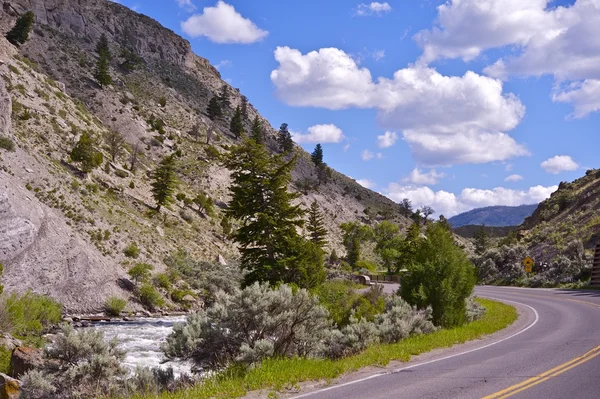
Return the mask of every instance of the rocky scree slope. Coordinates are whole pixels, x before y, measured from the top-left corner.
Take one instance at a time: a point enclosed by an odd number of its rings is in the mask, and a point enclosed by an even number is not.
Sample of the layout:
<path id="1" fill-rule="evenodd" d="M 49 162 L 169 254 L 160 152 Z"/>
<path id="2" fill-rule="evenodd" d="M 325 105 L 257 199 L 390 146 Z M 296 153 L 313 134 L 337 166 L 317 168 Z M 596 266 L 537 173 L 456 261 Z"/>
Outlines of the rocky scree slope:
<path id="1" fill-rule="evenodd" d="M 134 262 L 147 262 L 162 270 L 164 257 L 183 247 L 194 258 L 213 261 L 218 257 L 235 260 L 237 253 L 233 244 L 225 238 L 219 222 L 228 197 L 229 173 L 214 160 L 214 152 L 225 152 L 238 141 L 229 131 L 229 121 L 236 106 L 242 102 L 242 94 L 222 80 L 217 70 L 204 59 L 193 54 L 189 43 L 153 20 L 118 4 L 103 0 L 17 0 L 4 3 L 0 12 L 0 30 L 6 33 L 19 15 L 30 9 L 36 14 L 36 23 L 28 41 L 17 50 L 4 39 L 0 38 L 0 112 L 1 134 L 12 138 L 16 144 L 15 152 L 0 150 L 0 219 L 12 221 L 0 227 L 0 262 L 5 263 L 5 284 L 8 291 L 32 290 L 49 294 L 65 304 L 67 311 L 98 311 L 107 296 L 129 297 L 130 293 L 119 288 L 118 282 Z M 307 206 L 316 199 L 322 207 L 330 234 L 330 249 L 341 249 L 339 223 L 355 220 L 371 223 L 386 218 L 406 227 L 410 221 L 399 215 L 399 205 L 331 169 L 326 183 L 318 184 L 316 171 L 308 154 L 297 147 L 298 158 L 291 189 L 301 192 L 300 202 Z M 216 215 L 209 217 L 179 201 L 156 216 L 149 211 L 152 204 L 148 174 L 162 157 L 179 151 L 179 191 L 191 197 L 203 191 L 217 202 Z M 127 141 L 127 150 L 115 161 L 84 176 L 67 161 L 69 152 L 84 130 L 100 141 L 110 130 L 119 132 Z M 95 46 L 102 33 L 107 36 L 113 57 L 111 63 L 112 85 L 102 90 L 92 78 L 97 57 Z M 231 107 L 224 109 L 224 117 L 215 123 L 206 116 L 206 108 L 211 97 L 222 90 L 226 85 L 231 94 Z M 265 127 L 267 147 L 276 152 L 275 131 L 249 103 L 245 129 L 249 132 L 252 119 L 258 115 Z M 139 258 L 134 260 L 124 257 L 123 249 L 134 242 L 141 250 Z M 127 167 L 135 147 L 140 149 L 138 170 L 133 174 Z M 160 119 L 164 124 L 159 130 L 154 122 Z"/>
<path id="2" fill-rule="evenodd" d="M 598 242 L 600 242 L 600 169 L 593 169 L 587 171 L 585 176 L 572 182 L 562 182 L 557 191 L 539 205 L 532 215 L 526 219 L 520 227 L 520 233 L 523 237 L 524 243 L 529 246 L 532 253 L 536 258 L 546 262 L 550 262 L 565 249 L 571 241 L 580 240 L 590 255 Z"/>

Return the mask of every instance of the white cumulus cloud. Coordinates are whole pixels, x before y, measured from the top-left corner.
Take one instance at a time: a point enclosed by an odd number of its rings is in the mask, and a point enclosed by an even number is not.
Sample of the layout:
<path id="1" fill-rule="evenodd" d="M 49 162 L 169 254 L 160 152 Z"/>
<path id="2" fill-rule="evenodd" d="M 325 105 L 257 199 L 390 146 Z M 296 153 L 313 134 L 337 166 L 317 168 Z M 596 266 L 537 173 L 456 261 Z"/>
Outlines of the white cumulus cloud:
<path id="1" fill-rule="evenodd" d="M 247 44 L 256 42 L 261 40 L 268 35 L 267 31 L 261 29 L 254 23 L 237 12 L 234 7 L 220 0 L 214 7 L 205 7 L 202 14 L 197 14 L 193 15 L 181 24 L 182 30 L 191 37 L 197 37 L 204 36 L 216 43 L 232 43 Z"/>
<path id="2" fill-rule="evenodd" d="M 562 155 L 557 155 L 541 163 L 541 167 L 548 173 L 552 174 L 556 174 L 560 173 L 564 171 L 573 171 L 578 170 L 579 166 L 570 156 Z"/>
<path id="3" fill-rule="evenodd" d="M 179 7 L 184 9 L 187 11 L 192 11 L 196 9 L 196 7 L 192 2 L 191 0 L 176 0 L 177 3 Z"/>
<path id="4" fill-rule="evenodd" d="M 376 185 L 374 182 L 368 179 L 359 179 L 355 181 L 357 182 L 357 183 L 366 188 L 371 189 L 375 187 Z"/>
<path id="5" fill-rule="evenodd" d="M 369 16 L 373 15 L 380 16 L 384 14 L 392 11 L 392 7 L 386 2 L 384 3 L 376 2 L 372 2 L 367 4 L 363 3 L 359 4 L 356 8 L 355 15 L 360 16 Z"/>
<path id="6" fill-rule="evenodd" d="M 526 109 L 516 96 L 504 93 L 502 81 L 468 71 L 462 76 L 444 76 L 432 68 L 417 65 L 396 71 L 391 79 L 382 77 L 374 81 L 369 70 L 358 66 L 351 56 L 336 48 L 326 48 L 304 54 L 288 47 L 278 47 L 274 54 L 280 66 L 270 74 L 275 87 L 277 96 L 288 105 L 320 107 L 334 110 L 352 108 L 374 108 L 378 110 L 378 121 L 383 127 L 393 130 L 400 130 L 418 162 L 429 166 L 501 161 L 518 156 L 529 155 L 527 149 L 507 134 L 519 124 Z"/>
<path id="7" fill-rule="evenodd" d="M 398 138 L 397 133 L 395 132 L 387 131 L 382 135 L 378 135 L 377 138 L 377 144 L 379 148 L 388 148 L 394 145 Z"/>
<path id="8" fill-rule="evenodd" d="M 294 141 L 300 144 L 307 143 L 339 143 L 345 138 L 342 130 L 333 124 L 321 124 L 312 126 L 307 129 L 307 133 L 300 133 L 292 132 L 292 137 Z"/>
<path id="9" fill-rule="evenodd" d="M 434 169 L 426 173 L 422 172 L 417 168 L 414 168 L 411 172 L 403 181 L 409 183 L 420 185 L 433 185 L 438 184 L 440 180 L 446 176 L 445 173 L 439 173 Z"/>
<path id="10" fill-rule="evenodd" d="M 552 186 L 548 187 L 540 186 L 531 187 L 527 190 L 515 190 L 499 187 L 490 190 L 484 189 L 466 188 L 458 195 L 444 190 L 434 191 L 427 186 L 419 187 L 390 183 L 384 193 L 388 197 L 397 202 L 407 198 L 411 200 L 414 208 L 425 206 L 430 206 L 435 210 L 437 215 L 442 214 L 447 217 L 451 217 L 457 214 L 476 208 L 497 205 L 515 206 L 525 204 L 535 204 L 544 200 L 557 190 L 559 186 Z"/>
<path id="11" fill-rule="evenodd" d="M 374 158 L 375 156 L 375 154 L 374 153 L 366 149 L 362 151 L 361 155 L 361 159 L 364 161 L 368 161 Z"/>
<path id="12" fill-rule="evenodd" d="M 515 182 L 523 180 L 523 178 L 522 176 L 517 174 L 507 176 L 504 180 L 507 182 Z"/>

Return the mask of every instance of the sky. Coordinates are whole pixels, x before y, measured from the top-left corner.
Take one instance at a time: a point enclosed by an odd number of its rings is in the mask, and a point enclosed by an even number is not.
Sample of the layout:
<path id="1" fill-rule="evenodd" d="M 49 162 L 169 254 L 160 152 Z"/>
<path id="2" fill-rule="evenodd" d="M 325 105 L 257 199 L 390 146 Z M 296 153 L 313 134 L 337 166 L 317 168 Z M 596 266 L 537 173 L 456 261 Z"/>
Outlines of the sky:
<path id="1" fill-rule="evenodd" d="M 119 0 L 123 4 L 154 19 L 189 40 L 195 53 L 209 60 L 232 86 L 237 87 L 275 128 L 287 122 L 295 140 L 310 152 L 318 142 L 323 145 L 325 160 L 332 167 L 396 201 L 409 198 L 415 208 L 426 205 L 447 217 L 481 206 L 537 204 L 556 190 L 559 183 L 582 177 L 587 169 L 600 167 L 600 0 L 405 0 L 382 2 L 291 0 Z"/>

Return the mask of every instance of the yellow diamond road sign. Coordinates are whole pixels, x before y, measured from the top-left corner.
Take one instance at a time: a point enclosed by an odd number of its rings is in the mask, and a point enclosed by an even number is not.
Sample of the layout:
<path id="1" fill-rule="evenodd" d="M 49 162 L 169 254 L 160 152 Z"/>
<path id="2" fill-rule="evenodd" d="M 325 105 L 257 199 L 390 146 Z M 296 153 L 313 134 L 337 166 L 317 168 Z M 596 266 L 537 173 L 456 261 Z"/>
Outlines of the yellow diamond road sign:
<path id="1" fill-rule="evenodd" d="M 525 272 L 530 273 L 532 272 L 532 267 L 534 263 L 533 259 L 531 257 L 527 256 L 522 262 L 525 267 Z"/>

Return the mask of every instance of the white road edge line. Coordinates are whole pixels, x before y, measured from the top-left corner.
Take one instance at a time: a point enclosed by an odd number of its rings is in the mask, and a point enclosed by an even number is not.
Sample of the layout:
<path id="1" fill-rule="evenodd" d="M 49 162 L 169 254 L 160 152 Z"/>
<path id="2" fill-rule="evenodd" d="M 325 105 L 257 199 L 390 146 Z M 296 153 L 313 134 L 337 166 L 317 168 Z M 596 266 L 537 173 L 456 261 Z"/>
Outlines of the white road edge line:
<path id="1" fill-rule="evenodd" d="M 536 309 L 523 303 L 504 299 L 496 298 L 484 295 L 480 296 L 502 302 L 507 302 L 517 304 L 528 308 L 532 310 L 535 316 L 534 321 L 529 325 L 523 329 L 509 336 L 489 344 L 473 349 L 456 354 L 408 366 L 393 370 L 389 372 L 375 374 L 370 376 L 348 382 L 341 384 L 335 385 L 315 391 L 291 397 L 290 399 L 298 399 L 311 396 L 328 391 L 363 382 L 375 378 L 411 369 L 449 359 L 461 356 L 493 346 L 513 338 L 525 332 L 538 323 L 539 319 L 539 315 Z"/>

